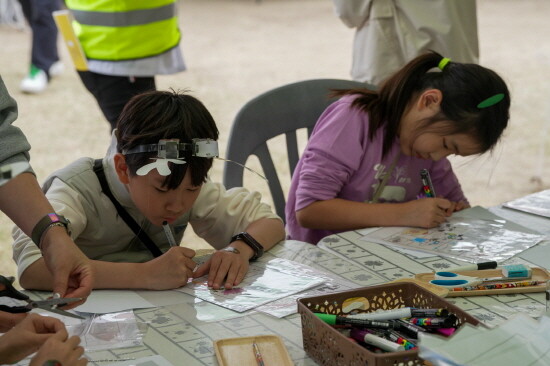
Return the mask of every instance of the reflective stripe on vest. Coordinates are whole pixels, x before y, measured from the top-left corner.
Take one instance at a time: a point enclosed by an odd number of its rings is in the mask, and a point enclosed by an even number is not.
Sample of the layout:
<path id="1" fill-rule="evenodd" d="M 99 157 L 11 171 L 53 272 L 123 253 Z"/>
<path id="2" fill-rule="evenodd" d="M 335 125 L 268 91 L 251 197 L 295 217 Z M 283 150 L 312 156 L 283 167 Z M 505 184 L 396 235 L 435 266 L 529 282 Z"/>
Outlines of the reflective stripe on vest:
<path id="1" fill-rule="evenodd" d="M 75 20 L 73 25 L 87 57 L 93 59 L 112 61 L 129 60 L 150 57 L 166 52 L 179 44 L 180 37 L 175 2 L 152 8 L 123 11 L 108 11 L 82 10 L 82 6 L 79 6 L 79 10 L 71 9 Z M 92 2 L 89 7 L 93 7 Z"/>

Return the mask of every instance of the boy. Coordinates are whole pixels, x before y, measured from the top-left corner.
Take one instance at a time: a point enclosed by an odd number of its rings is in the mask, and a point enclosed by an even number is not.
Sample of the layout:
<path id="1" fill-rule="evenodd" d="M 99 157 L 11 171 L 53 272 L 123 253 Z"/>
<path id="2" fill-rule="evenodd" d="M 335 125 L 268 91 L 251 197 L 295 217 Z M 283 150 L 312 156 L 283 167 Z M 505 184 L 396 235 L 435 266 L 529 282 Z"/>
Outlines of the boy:
<path id="1" fill-rule="evenodd" d="M 260 195 L 241 188 L 226 190 L 222 185 L 207 180 L 207 174 L 217 153 L 218 130 L 212 117 L 202 103 L 190 95 L 176 92 L 151 91 L 134 97 L 126 106 L 120 116 L 109 151 L 102 161 L 82 158 L 54 173 L 46 180 L 43 189 L 58 215 L 65 216 L 71 223 L 72 238 L 82 251 L 91 259 L 96 276 L 94 288 L 121 288 L 170 289 L 184 286 L 190 277 L 199 277 L 208 273 L 208 284 L 215 289 L 224 286 L 229 289 L 241 282 L 248 269 L 248 261 L 259 257 L 284 237 L 283 221 L 272 213 L 268 206 L 260 202 Z M 51 288 L 51 278 L 35 245 L 20 229 L 15 228 L 13 249 L 21 285 L 25 288 L 46 290 Z M 195 270 L 194 251 L 183 247 L 169 245 L 173 229 L 178 243 L 188 223 L 193 227 L 194 231 L 217 250 L 208 261 Z"/>

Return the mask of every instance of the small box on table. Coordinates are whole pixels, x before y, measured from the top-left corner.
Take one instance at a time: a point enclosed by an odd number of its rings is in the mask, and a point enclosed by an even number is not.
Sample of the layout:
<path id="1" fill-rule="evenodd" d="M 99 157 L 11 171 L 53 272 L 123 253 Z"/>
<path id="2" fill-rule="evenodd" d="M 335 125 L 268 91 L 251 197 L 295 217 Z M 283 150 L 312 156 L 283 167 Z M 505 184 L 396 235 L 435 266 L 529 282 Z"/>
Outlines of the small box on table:
<path id="1" fill-rule="evenodd" d="M 374 353 L 358 344 L 351 341 L 332 327 L 321 320 L 313 313 L 323 313 L 337 315 L 346 315 L 342 310 L 344 302 L 352 298 L 363 298 L 364 312 L 373 312 L 379 310 L 387 310 L 405 307 L 426 308 L 444 308 L 456 315 L 458 327 L 465 322 L 478 326 L 479 321 L 451 303 L 416 284 L 403 282 L 404 283 L 392 283 L 355 289 L 348 291 L 298 299 L 298 311 L 301 316 L 304 351 L 319 364 L 325 366 L 345 365 L 350 366 L 396 366 L 400 365 L 407 366 L 426 365 L 419 357 L 417 350 L 413 350 L 398 352 Z"/>

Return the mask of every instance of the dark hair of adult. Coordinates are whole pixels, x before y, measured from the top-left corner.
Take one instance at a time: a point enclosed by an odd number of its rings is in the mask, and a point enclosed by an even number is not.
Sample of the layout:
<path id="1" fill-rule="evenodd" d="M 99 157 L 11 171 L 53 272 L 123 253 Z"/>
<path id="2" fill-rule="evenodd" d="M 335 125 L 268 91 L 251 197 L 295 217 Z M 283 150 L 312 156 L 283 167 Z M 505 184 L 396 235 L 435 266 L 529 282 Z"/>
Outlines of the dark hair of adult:
<path id="1" fill-rule="evenodd" d="M 422 122 L 422 128 L 440 121 L 451 121 L 450 127 L 436 130 L 443 135 L 458 134 L 467 134 L 477 142 L 481 153 L 491 150 L 499 139 L 509 120 L 510 95 L 506 84 L 498 74 L 493 71 L 476 64 L 466 64 L 454 62 L 447 63 L 442 70 L 436 69 L 443 58 L 440 54 L 431 51 L 415 58 L 383 83 L 378 91 L 365 89 L 341 90 L 334 92 L 338 96 L 353 94 L 359 95 L 352 105 L 363 110 L 369 114 L 369 138 L 372 139 L 379 128 L 386 126 L 383 144 L 383 155 L 387 154 L 398 133 L 400 120 L 412 101 L 426 89 L 437 89 L 442 92 L 441 112 Z M 490 97 L 501 93 L 505 96 L 500 102 L 485 108 L 477 108 L 478 104 Z"/>
<path id="2" fill-rule="evenodd" d="M 178 139 L 182 142 L 191 143 L 191 139 L 198 138 L 206 138 L 217 140 L 219 133 L 213 117 L 206 108 L 199 100 L 184 92 L 170 90 L 172 91 L 151 91 L 134 96 L 125 106 L 119 117 L 117 124 L 117 151 L 121 152 L 141 145 L 158 143 L 162 139 Z M 167 176 L 163 184 L 167 189 L 175 189 L 180 185 L 189 167 L 193 186 L 198 186 L 206 181 L 207 174 L 212 165 L 212 158 L 194 157 L 187 153 L 183 157 L 187 164 L 170 164 L 171 174 Z M 125 156 L 126 162 L 132 175 L 136 174 L 137 169 L 151 162 L 157 156 L 157 152 L 130 154 Z"/>

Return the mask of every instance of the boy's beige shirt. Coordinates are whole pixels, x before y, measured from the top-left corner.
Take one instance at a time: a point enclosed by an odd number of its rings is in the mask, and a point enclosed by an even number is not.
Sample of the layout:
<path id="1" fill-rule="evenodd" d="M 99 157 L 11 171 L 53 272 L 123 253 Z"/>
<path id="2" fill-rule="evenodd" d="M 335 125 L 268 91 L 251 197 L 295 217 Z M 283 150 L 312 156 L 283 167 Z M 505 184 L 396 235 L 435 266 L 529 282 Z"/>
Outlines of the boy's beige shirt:
<path id="1" fill-rule="evenodd" d="M 45 182 L 43 188 L 55 211 L 69 219 L 71 223 L 71 236 L 80 249 L 91 259 L 114 262 L 144 262 L 154 258 L 126 224 L 118 215 L 114 206 L 107 196 L 101 193 L 101 187 L 93 169 L 93 158 L 81 158 L 68 166 L 53 173 Z M 204 239 L 217 250 L 228 245 L 233 235 L 246 229 L 250 223 L 262 218 L 278 218 L 267 204 L 261 202 L 261 195 L 257 192 L 250 192 L 243 188 L 225 189 L 223 185 L 207 181 L 203 186 L 195 203 L 190 211 L 175 221 L 172 226 L 175 232 L 176 242 L 180 242 L 187 224 L 191 225 L 196 234 Z M 113 165 L 114 141 L 103 161 L 104 171 L 112 193 L 163 252 L 170 248 L 162 227 L 153 226 L 136 208 L 125 187 L 118 179 Z M 30 238 L 17 227 L 13 228 L 12 235 L 14 240 L 13 247 L 13 258 L 17 264 L 19 276 L 33 263 L 41 257 L 40 251 Z"/>

